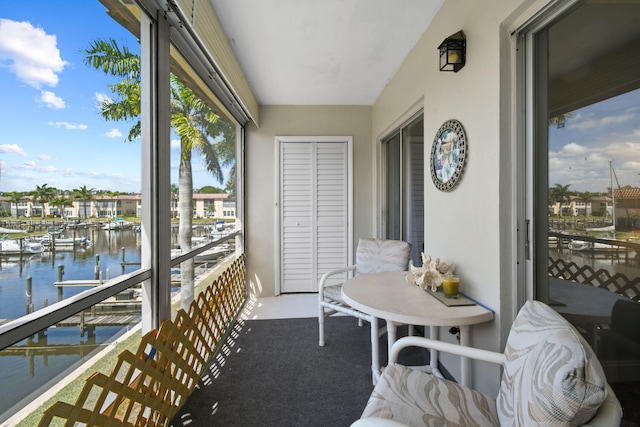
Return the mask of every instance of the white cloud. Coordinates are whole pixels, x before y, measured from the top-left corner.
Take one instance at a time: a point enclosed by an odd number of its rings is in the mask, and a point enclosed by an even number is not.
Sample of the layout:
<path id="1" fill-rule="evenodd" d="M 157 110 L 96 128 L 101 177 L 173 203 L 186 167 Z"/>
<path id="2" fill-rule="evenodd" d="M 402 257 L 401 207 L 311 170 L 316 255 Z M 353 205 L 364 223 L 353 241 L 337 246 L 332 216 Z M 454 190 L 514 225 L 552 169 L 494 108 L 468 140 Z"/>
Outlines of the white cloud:
<path id="1" fill-rule="evenodd" d="M 54 87 L 58 84 L 58 73 L 62 72 L 67 63 L 60 56 L 60 52 L 57 46 L 57 39 L 55 35 L 49 35 L 41 28 L 37 28 L 28 22 L 19 22 L 6 19 L 0 19 L 0 62 L 9 62 L 8 69 L 15 74 L 18 80 L 38 89 L 43 85 Z"/>
<path id="2" fill-rule="evenodd" d="M 42 153 L 37 156 L 39 160 L 48 161 L 52 160 L 52 157 L 46 154 Z"/>
<path id="3" fill-rule="evenodd" d="M 574 142 L 571 142 L 563 147 L 560 152 L 561 154 L 576 155 L 580 155 L 584 154 L 587 150 L 586 147 L 580 145 Z"/>
<path id="4" fill-rule="evenodd" d="M 112 128 L 111 130 L 105 133 L 105 137 L 106 136 L 110 138 L 115 138 L 122 137 L 122 133 L 117 129 L 116 128 Z"/>
<path id="5" fill-rule="evenodd" d="M 53 92 L 49 91 L 41 91 L 40 98 L 39 96 L 38 101 L 45 104 L 49 108 L 56 110 L 62 109 L 66 108 L 66 105 L 62 98 L 56 96 Z"/>
<path id="6" fill-rule="evenodd" d="M 36 165 L 35 161 L 31 160 L 28 161 L 23 164 L 28 168 L 35 168 L 36 166 Z"/>
<path id="7" fill-rule="evenodd" d="M 64 128 L 68 130 L 85 130 L 87 129 L 87 125 L 83 124 L 74 124 L 62 121 L 63 122 L 49 122 L 48 124 L 51 126 L 58 128 Z"/>
<path id="8" fill-rule="evenodd" d="M 606 126 L 608 125 L 621 123 L 633 119 L 637 116 L 633 113 L 627 113 L 615 116 L 609 116 L 601 117 L 597 119 L 575 120 L 571 120 L 571 124 L 567 127 L 570 129 L 584 130 Z M 581 116 L 576 116 L 576 118 L 581 119 Z"/>
<path id="9" fill-rule="evenodd" d="M 26 157 L 27 155 L 25 151 L 19 146 L 16 144 L 3 144 L 1 145 L 0 146 L 0 153 L 9 154 L 20 155 L 18 156 Z"/>
<path id="10" fill-rule="evenodd" d="M 109 96 L 103 93 L 96 92 L 95 94 L 95 98 L 98 104 L 100 105 L 104 103 L 105 102 L 111 102 L 112 100 Z"/>
<path id="11" fill-rule="evenodd" d="M 179 139 L 172 139 L 170 142 L 170 149 L 173 150 L 178 150 L 181 148 L 181 144 Z"/>

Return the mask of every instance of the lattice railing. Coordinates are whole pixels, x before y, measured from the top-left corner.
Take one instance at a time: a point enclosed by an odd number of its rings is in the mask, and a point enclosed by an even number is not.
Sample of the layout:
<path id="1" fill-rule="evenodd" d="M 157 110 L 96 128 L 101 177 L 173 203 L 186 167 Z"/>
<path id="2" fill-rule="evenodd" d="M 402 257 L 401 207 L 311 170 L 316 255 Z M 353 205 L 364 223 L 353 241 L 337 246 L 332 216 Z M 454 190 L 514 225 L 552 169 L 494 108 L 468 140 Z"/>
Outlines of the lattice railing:
<path id="1" fill-rule="evenodd" d="M 101 426 L 167 426 L 193 390 L 203 370 L 246 298 L 246 274 L 243 254 L 216 280 L 192 302 L 188 314 L 183 309 L 179 310 L 174 321 L 168 320 L 163 322 L 158 330 L 151 331 L 144 335 L 135 354 L 128 351 L 121 353 L 111 375 L 96 373 L 88 379 L 74 405 L 59 401 L 46 410 L 40 422 L 39 426 L 57 425 L 74 426 L 79 424 Z"/>
<path id="2" fill-rule="evenodd" d="M 575 263 L 560 259 L 555 260 L 549 256 L 549 276 L 572 281 L 606 289 L 613 292 L 626 296 L 636 301 L 640 300 L 640 277 L 631 278 L 631 279 L 620 273 L 611 274 L 608 270 L 602 269 L 596 270 L 589 266 L 580 266 Z"/>

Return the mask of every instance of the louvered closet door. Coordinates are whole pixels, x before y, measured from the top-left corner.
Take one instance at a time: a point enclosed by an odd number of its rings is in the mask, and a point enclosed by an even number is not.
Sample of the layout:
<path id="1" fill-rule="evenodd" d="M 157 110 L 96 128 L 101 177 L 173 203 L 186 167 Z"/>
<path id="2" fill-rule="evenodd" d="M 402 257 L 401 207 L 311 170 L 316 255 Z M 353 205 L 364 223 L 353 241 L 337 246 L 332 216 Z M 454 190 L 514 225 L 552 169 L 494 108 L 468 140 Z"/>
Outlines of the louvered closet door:
<path id="1" fill-rule="evenodd" d="M 347 265 L 349 257 L 349 174 L 348 144 L 344 142 L 280 142 L 280 222 L 281 226 L 280 249 L 280 291 L 284 293 L 305 292 L 315 292 L 320 278 L 326 271 Z"/>

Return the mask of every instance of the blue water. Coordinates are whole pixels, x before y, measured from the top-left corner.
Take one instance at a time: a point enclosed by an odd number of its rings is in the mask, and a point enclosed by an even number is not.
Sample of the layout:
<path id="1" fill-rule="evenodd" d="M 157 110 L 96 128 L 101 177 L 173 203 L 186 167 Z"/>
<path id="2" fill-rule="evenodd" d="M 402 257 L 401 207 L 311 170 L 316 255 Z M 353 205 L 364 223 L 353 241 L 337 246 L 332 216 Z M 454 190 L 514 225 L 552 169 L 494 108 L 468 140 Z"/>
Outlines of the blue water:
<path id="1" fill-rule="evenodd" d="M 64 265 L 64 280 L 95 279 L 96 256 L 99 256 L 100 268 L 104 279 L 121 275 L 122 248 L 124 248 L 126 262 L 140 262 L 140 245 L 139 234 L 131 230 L 114 231 L 110 232 L 98 229 L 76 230 L 76 237 L 85 236 L 92 240 L 94 245 L 84 250 L 47 252 L 23 258 L 13 257 L 0 259 L 0 319 L 15 319 L 25 314 L 27 309 L 26 282 L 29 275 L 32 279 L 32 301 L 35 311 L 58 300 L 58 289 L 52 284 L 58 280 L 58 265 Z M 66 374 L 127 329 L 127 326 L 96 327 L 93 333 L 85 332 L 81 336 L 79 327 L 65 327 L 49 328 L 45 333 L 20 342 L 15 346 L 42 345 L 54 346 L 60 345 L 59 350 L 45 355 L 28 356 L 24 354 L 14 355 L 7 350 L 0 352 L 0 422 L 5 421 L 17 409 L 38 396 L 40 388 L 60 376 Z M 89 288 L 78 287 L 64 289 L 62 298 L 67 298 Z M 125 266 L 126 273 L 136 270 L 138 266 Z M 73 231 L 67 230 L 67 237 L 73 237 Z"/>

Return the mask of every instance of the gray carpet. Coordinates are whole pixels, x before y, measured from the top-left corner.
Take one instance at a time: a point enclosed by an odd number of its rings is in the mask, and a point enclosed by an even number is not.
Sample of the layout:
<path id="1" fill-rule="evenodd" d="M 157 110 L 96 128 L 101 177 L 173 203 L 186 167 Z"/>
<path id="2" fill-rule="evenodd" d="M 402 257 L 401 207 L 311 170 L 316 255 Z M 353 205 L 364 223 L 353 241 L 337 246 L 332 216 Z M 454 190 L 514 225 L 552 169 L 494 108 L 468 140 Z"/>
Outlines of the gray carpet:
<path id="1" fill-rule="evenodd" d="M 373 388 L 371 380 L 370 325 L 357 326 L 357 319 L 350 317 L 331 317 L 326 320 L 326 347 L 318 347 L 317 318 L 239 321 L 228 339 L 204 374 L 196 389 L 172 422 L 172 426 L 240 426 L 247 427 L 348 426 L 359 417 Z M 407 364 L 428 364 L 428 354 L 420 349 L 402 353 L 400 362 Z M 381 340 L 381 364 L 386 364 L 386 335 Z M 398 330 L 398 336 L 406 335 L 406 328 Z"/>

